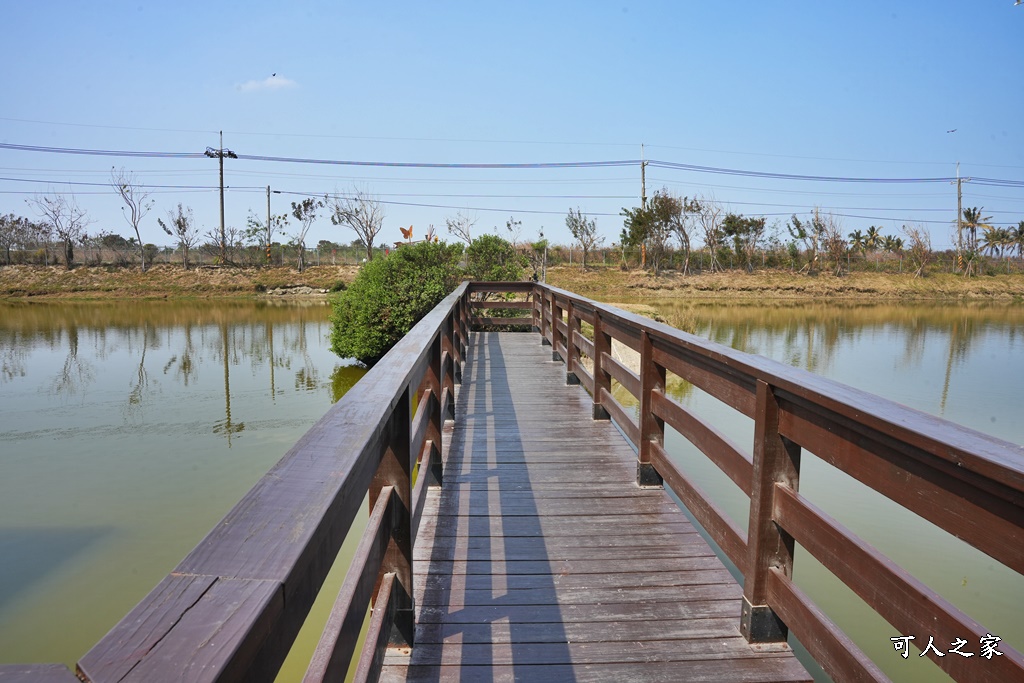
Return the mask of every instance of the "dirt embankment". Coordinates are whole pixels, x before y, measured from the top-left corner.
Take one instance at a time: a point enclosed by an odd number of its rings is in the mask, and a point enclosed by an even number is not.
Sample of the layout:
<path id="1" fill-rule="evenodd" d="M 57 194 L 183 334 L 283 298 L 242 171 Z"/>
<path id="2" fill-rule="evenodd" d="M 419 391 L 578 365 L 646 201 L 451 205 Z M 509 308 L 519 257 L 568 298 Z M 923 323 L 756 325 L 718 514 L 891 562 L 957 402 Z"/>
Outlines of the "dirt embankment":
<path id="1" fill-rule="evenodd" d="M 644 271 L 623 271 L 615 267 L 582 268 L 561 265 L 547 270 L 547 282 L 557 287 L 602 300 L 624 301 L 667 298 L 828 299 L 833 298 L 899 300 L 903 299 L 998 300 L 1024 302 L 1024 274 L 989 275 L 967 278 L 952 274 L 934 274 L 919 279 L 905 274 L 856 272 L 839 277 L 825 273 L 810 275 L 782 271 L 705 273 L 697 275 L 664 274 L 656 276 Z M 69 271 L 60 266 L 0 266 L 0 298 L 46 297 L 79 299 L 140 297 L 177 298 L 320 296 L 346 287 L 356 276 L 358 266 L 311 266 L 301 273 L 288 267 L 246 268 L 206 266 L 185 270 L 179 266 L 159 264 L 143 272 L 137 268 L 79 266 Z"/>

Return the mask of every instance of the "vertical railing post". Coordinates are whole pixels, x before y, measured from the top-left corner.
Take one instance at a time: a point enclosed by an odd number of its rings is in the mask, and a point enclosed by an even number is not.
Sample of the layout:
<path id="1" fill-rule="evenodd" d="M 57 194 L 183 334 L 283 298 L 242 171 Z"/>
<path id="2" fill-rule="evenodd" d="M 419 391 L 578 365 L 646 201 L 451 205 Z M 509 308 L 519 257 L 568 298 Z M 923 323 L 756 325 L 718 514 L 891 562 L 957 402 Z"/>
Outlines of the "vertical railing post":
<path id="1" fill-rule="evenodd" d="M 541 341 L 542 345 L 551 345 L 551 336 L 550 331 L 551 319 L 549 303 L 549 297 L 553 295 L 546 290 L 541 292 L 541 297 L 540 301 L 541 307 L 540 315 L 541 321 Z"/>
<path id="2" fill-rule="evenodd" d="M 460 371 L 460 379 L 461 377 L 461 371 L 464 371 L 469 339 L 468 308 L 468 303 L 470 295 L 468 288 L 459 303 L 459 318 L 458 322 L 459 332 L 460 354 L 463 361 L 463 366 Z"/>
<path id="3" fill-rule="evenodd" d="M 576 368 L 579 361 L 579 351 L 575 341 L 574 332 L 579 332 L 580 328 L 580 321 L 576 313 L 573 302 L 570 298 L 567 305 L 567 332 L 565 345 L 567 354 L 566 363 L 566 385 L 578 385 L 580 381 L 576 372 Z"/>
<path id="4" fill-rule="evenodd" d="M 603 405 L 603 393 L 610 393 L 611 381 L 611 376 L 603 367 L 602 355 L 611 353 L 611 336 L 604 332 L 601 310 L 595 307 L 594 316 L 594 344 L 593 373 L 594 381 L 593 404 L 593 420 L 610 420 L 610 415 Z"/>
<path id="5" fill-rule="evenodd" d="M 455 375 L 456 355 L 455 346 L 453 341 L 454 315 L 450 313 L 445 318 L 440 332 L 442 361 L 442 380 L 441 393 L 442 399 L 447 392 L 448 402 L 442 417 L 446 420 L 455 420 Z"/>
<path id="6" fill-rule="evenodd" d="M 753 471 L 747 547 L 747 570 L 745 578 L 740 631 L 749 642 L 779 642 L 787 640 L 788 629 L 767 603 L 767 579 L 770 568 L 780 569 L 789 577 L 792 573 L 794 540 L 772 520 L 774 490 L 778 483 L 797 490 L 801 448 L 779 434 L 779 406 L 773 388 L 760 379 L 756 385 L 755 429 L 753 449 Z"/>
<path id="7" fill-rule="evenodd" d="M 653 346 L 648 330 L 642 329 L 640 333 L 640 434 L 640 443 L 638 447 L 637 484 L 646 487 L 658 487 L 663 485 L 663 479 L 651 461 L 652 444 L 664 445 L 664 421 L 652 413 L 652 396 L 654 392 L 665 392 L 666 370 L 655 363 L 653 357 Z"/>
<path id="8" fill-rule="evenodd" d="M 558 351 L 558 347 L 560 342 L 564 345 L 564 337 L 560 331 L 558 323 L 562 320 L 562 308 L 560 307 L 556 296 L 552 293 L 551 314 L 551 329 L 552 361 L 559 361 L 563 360 Z"/>
<path id="9" fill-rule="evenodd" d="M 398 647 L 412 647 L 414 638 L 413 571 L 412 558 L 411 507 L 411 473 L 414 456 L 411 452 L 411 389 L 407 387 L 386 425 L 385 444 L 379 467 L 374 476 L 369 493 L 369 510 L 373 510 L 382 488 L 388 486 L 393 487 L 393 493 L 398 499 L 393 507 L 394 512 L 390 524 L 392 532 L 373 594 L 377 594 L 381 579 L 385 573 L 395 573 L 399 587 L 393 600 L 396 609 L 394 624 L 389 639 L 390 645 Z"/>
<path id="10" fill-rule="evenodd" d="M 443 334 L 439 331 L 431 343 L 429 355 L 430 359 L 426 375 L 425 385 L 431 394 L 429 406 L 429 419 L 425 437 L 426 461 L 420 464 L 421 472 L 427 476 L 428 486 L 437 487 L 441 486 L 443 481 L 442 462 L 442 429 L 444 417 L 442 413 L 442 340 Z M 426 466 L 426 472 L 422 471 Z"/>
<path id="11" fill-rule="evenodd" d="M 455 304 L 447 319 L 448 331 L 446 337 L 450 346 L 451 352 L 451 362 L 452 384 L 461 384 L 462 379 L 463 347 L 461 341 L 461 331 L 459 313 L 461 302 L 461 297 Z M 453 390 L 453 401 L 454 399 L 454 388 Z"/>
<path id="12" fill-rule="evenodd" d="M 538 306 L 540 294 L 540 289 L 535 285 L 528 296 L 531 306 L 532 331 L 536 333 L 541 332 L 540 321 L 540 315 L 538 310 Z"/>

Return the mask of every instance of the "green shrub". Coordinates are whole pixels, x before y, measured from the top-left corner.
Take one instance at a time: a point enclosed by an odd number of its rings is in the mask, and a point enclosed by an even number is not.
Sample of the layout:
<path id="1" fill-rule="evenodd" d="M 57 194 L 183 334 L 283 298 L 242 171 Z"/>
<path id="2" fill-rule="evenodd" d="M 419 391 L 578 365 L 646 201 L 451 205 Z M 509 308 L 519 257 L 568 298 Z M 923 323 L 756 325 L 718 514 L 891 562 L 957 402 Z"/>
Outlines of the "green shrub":
<path id="1" fill-rule="evenodd" d="M 481 281 L 516 281 L 521 279 L 528 260 L 526 256 L 517 252 L 515 248 L 511 243 L 496 235 L 485 234 L 472 241 L 466 251 L 467 273 L 470 279 Z"/>
<path id="2" fill-rule="evenodd" d="M 463 275 L 457 266 L 463 250 L 460 244 L 420 242 L 398 248 L 385 257 L 379 257 L 365 264 L 351 285 L 337 296 L 333 304 L 331 342 L 331 350 L 341 357 L 354 358 L 366 364 L 374 363 L 390 350 L 409 330 L 458 285 Z"/>

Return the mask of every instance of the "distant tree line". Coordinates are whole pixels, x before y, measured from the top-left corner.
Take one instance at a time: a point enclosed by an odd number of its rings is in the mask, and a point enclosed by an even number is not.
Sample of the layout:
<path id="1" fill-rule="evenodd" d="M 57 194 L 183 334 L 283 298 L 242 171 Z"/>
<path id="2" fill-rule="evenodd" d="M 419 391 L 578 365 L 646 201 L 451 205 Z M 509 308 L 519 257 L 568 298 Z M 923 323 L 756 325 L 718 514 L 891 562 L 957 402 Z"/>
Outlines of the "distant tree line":
<path id="1" fill-rule="evenodd" d="M 905 271 L 921 276 L 933 268 L 967 275 L 1024 269 L 1024 221 L 1009 227 L 992 226 L 982 207 L 966 207 L 953 229 L 954 249 L 938 252 L 932 248 L 929 230 L 920 225 L 903 225 L 897 234 L 886 234 L 877 226 L 845 232 L 840 218 L 816 208 L 808 219 L 794 215 L 785 223 L 734 213 L 710 196 L 678 196 L 663 187 L 641 206 L 622 209 L 623 226 L 618 240 L 607 247 L 594 219 L 571 207 L 564 220 L 573 241 L 567 245 L 551 244 L 541 228 L 535 240 L 522 239 L 522 222 L 510 216 L 503 229 L 491 230 L 514 249 L 534 278 L 542 278 L 547 265 L 573 264 L 585 268 L 612 263 L 622 268 L 644 268 L 656 274 L 667 268 L 685 274 L 726 270 L 786 269 L 799 273 L 831 272 L 839 276 L 852 270 Z M 292 202 L 289 213 L 264 217 L 250 211 L 244 228 L 207 229 L 198 227 L 191 208 L 181 204 L 155 221 L 174 244 L 166 247 L 141 241 L 141 225 L 154 206 L 148 191 L 131 171 L 112 169 L 110 183 L 134 236 L 124 237 L 109 229 L 89 230 L 93 222 L 71 194 L 49 193 L 26 200 L 35 217 L 0 215 L 0 249 L 3 264 L 85 264 L 147 267 L 154 262 L 179 262 L 185 269 L 197 264 L 242 265 L 291 265 L 301 270 L 309 263 L 340 265 L 368 262 L 390 249 L 378 243 L 385 215 L 380 201 L 361 190 Z M 321 240 L 311 248 L 305 241 L 314 222 L 323 219 L 353 232 L 353 241 Z M 460 212 L 445 220 L 448 234 L 468 247 L 483 235 L 476 234 L 476 220 Z"/>

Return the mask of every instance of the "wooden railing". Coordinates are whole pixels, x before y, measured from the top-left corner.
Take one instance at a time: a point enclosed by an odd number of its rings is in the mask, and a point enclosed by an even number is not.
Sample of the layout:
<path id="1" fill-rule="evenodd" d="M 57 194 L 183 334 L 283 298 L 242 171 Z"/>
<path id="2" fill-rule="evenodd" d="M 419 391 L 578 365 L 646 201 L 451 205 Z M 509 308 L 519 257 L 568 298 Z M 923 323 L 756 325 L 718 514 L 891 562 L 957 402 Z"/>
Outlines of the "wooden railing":
<path id="1" fill-rule="evenodd" d="M 438 305 L 304 435 L 197 547 L 78 663 L 78 676 L 85 681 L 272 681 L 276 675 L 369 491 L 371 515 L 304 680 L 342 680 L 355 660 L 357 680 L 375 680 L 387 645 L 413 645 L 412 555 L 427 487 L 442 483 L 442 421 L 455 418 L 454 399 L 471 327 L 531 326 L 566 364 L 567 382 L 583 384 L 593 397 L 594 419 L 612 419 L 638 452 L 637 483 L 643 486 L 668 485 L 745 577 L 741 630 L 750 641 L 779 641 L 791 630 L 835 681 L 888 680 L 791 580 L 794 544 L 799 543 L 899 631 L 910 634 L 923 625 L 937 635 L 985 637 L 985 629 L 799 495 L 800 453 L 805 449 L 1016 571 L 1024 572 L 1024 449 L 784 365 L 733 350 L 562 290 L 532 283 L 465 283 Z M 748 534 L 738 527 L 664 451 L 665 425 L 685 436 L 750 497 Z M 755 420 L 755 434 L 750 454 L 665 393 L 669 372 Z M 931 657 L 957 681 L 1010 681 L 1024 678 L 1024 657 L 1003 643 L 999 655 L 979 667 L 960 657 Z M 54 666 L 0 667 L 10 680 L 66 680 Z M 640 357 L 638 372 L 612 357 L 612 339 L 636 351 Z M 613 397 L 613 381 L 638 399 L 639 419 Z M 372 603 L 369 631 L 358 659 L 353 660 L 361 626 Z M 511 309 L 513 318 L 481 314 Z"/>
<path id="2" fill-rule="evenodd" d="M 835 681 L 887 681 L 886 677 L 791 579 L 795 544 L 799 544 L 901 633 L 915 633 L 924 628 L 939 640 L 973 639 L 974 647 L 989 634 L 986 629 L 803 497 L 798 490 L 802 449 L 806 450 L 1020 574 L 1024 571 L 1024 449 L 792 367 L 734 350 L 554 287 L 536 286 L 534 317 L 555 358 L 565 360 L 568 383 L 582 383 L 592 395 L 595 419 L 611 417 L 638 452 L 637 479 L 639 485 L 668 485 L 745 578 L 741 631 L 751 642 L 782 641 L 790 630 Z M 688 439 L 750 497 L 748 533 L 733 522 L 667 454 L 663 442 L 666 424 Z M 754 420 L 754 436 L 750 454 L 665 392 L 669 372 Z M 956 681 L 1024 681 L 1024 656 L 1002 643 L 1000 653 L 982 665 L 962 656 L 927 655 Z M 617 361 L 611 352 L 612 339 L 640 354 L 638 372 Z M 637 399 L 638 419 L 612 395 L 613 380 Z M 593 330 L 589 337 L 580 331 L 584 322 Z M 590 371 L 580 358 L 589 358 Z"/>
<path id="3" fill-rule="evenodd" d="M 356 680 L 375 680 L 386 646 L 413 645 L 412 554 L 427 488 L 442 485 L 442 432 L 444 419 L 455 419 L 455 385 L 460 382 L 468 333 L 471 325 L 510 326 L 533 325 L 533 317 L 485 317 L 481 311 L 532 310 L 532 283 L 464 283 L 424 318 L 311 428 L 179 565 L 78 663 L 78 676 L 87 681 L 153 681 L 180 677 L 198 681 L 272 681 L 289 651 L 369 491 L 370 516 L 305 677 L 306 682 L 344 679 L 352 662 L 356 662 Z M 362 651 L 353 658 L 370 604 L 374 607 Z M 526 301 L 487 300 L 486 294 L 526 296 Z"/>
<path id="4" fill-rule="evenodd" d="M 413 644 L 412 555 L 426 489 L 442 483 L 441 454 L 443 420 L 454 415 L 454 388 L 460 377 L 469 325 L 468 284 L 463 284 L 423 319 L 313 426 L 178 566 L 78 663 L 78 675 L 85 681 L 150 681 L 186 679 L 197 681 L 273 681 L 368 493 L 372 512 L 307 673 L 305 681 L 344 680 L 370 604 L 374 607 L 357 670 L 357 680 L 374 679 L 387 645 Z"/>

